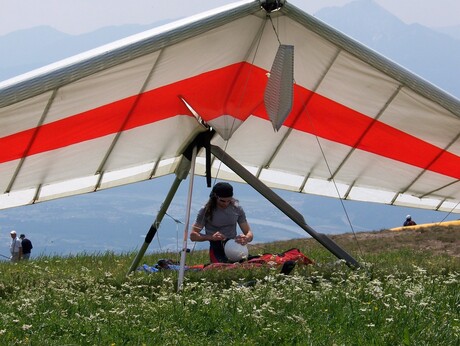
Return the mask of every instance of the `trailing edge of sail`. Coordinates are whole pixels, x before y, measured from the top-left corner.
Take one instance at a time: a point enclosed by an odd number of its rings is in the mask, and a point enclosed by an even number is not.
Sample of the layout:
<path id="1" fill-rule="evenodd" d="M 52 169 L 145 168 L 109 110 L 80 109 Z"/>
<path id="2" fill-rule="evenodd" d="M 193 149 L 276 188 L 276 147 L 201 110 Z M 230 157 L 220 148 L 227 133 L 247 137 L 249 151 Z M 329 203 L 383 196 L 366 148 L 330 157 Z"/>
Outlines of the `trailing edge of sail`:
<path id="1" fill-rule="evenodd" d="M 173 173 L 183 151 L 198 133 L 207 130 L 196 120 L 197 116 L 217 131 L 212 144 L 220 146 L 266 184 L 274 188 L 333 197 L 446 211 L 460 212 L 460 104 L 459 100 L 288 3 L 268 17 L 257 1 L 242 1 L 133 36 L 0 83 L 0 208 L 6 208 L 89 192 L 167 175 Z M 268 76 L 280 43 L 294 48 L 294 80 L 291 109 L 287 117 L 279 122 L 275 132 L 264 103 Z M 240 181 L 238 177 L 214 160 L 211 173 L 227 180 Z M 205 175 L 204 152 L 197 158 L 196 173 Z"/>

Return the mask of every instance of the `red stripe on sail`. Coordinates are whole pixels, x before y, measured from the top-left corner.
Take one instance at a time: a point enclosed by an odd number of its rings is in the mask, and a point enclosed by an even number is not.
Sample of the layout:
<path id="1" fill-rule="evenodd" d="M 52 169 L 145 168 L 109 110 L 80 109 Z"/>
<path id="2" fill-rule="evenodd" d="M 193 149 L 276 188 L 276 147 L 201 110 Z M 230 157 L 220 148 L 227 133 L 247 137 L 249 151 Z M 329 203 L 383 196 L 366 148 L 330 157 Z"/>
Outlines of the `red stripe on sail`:
<path id="1" fill-rule="evenodd" d="M 136 95 L 35 128 L 16 133 L 0 139 L 0 163 L 6 162 L 109 135 L 149 124 L 178 115 L 191 115 L 178 96 L 182 96 L 207 122 L 226 113 L 244 121 L 251 114 L 268 120 L 263 104 L 263 94 L 267 80 L 266 71 L 246 63 L 240 63 L 212 71 L 143 93 L 136 102 Z M 293 110 L 284 124 L 297 130 L 313 134 L 323 138 L 378 155 L 455 178 L 460 180 L 460 157 L 395 128 L 378 121 L 372 124 L 373 119 L 332 100 L 295 85 L 295 94 Z M 37 136 L 27 152 L 27 148 L 37 129 Z M 308 99 L 307 107 L 303 106 Z M 436 162 L 431 164 L 436 157 Z"/>

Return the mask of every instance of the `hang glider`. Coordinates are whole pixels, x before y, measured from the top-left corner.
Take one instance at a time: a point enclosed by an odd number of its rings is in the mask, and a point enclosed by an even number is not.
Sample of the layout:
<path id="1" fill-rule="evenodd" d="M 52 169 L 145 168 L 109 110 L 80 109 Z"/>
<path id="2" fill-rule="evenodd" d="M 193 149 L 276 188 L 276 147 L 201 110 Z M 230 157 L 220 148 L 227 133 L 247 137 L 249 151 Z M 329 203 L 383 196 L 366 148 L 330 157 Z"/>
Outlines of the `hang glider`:
<path id="1" fill-rule="evenodd" d="M 352 200 L 374 202 L 460 213 L 460 101 L 288 3 L 273 11 L 265 5 L 279 1 L 246 0 L 144 32 L 0 83 L 0 208 L 8 208 L 78 194 L 91 192 L 175 173 L 185 150 L 198 134 L 213 130 L 212 145 L 223 150 L 269 187 Z M 271 70 L 280 46 L 292 47 L 293 72 L 292 101 L 285 109 L 286 118 L 272 120 L 264 101 L 268 82 L 272 77 Z M 211 176 L 241 182 L 240 177 L 214 156 L 210 169 Z M 194 173 L 206 175 L 205 150 L 199 150 Z"/>

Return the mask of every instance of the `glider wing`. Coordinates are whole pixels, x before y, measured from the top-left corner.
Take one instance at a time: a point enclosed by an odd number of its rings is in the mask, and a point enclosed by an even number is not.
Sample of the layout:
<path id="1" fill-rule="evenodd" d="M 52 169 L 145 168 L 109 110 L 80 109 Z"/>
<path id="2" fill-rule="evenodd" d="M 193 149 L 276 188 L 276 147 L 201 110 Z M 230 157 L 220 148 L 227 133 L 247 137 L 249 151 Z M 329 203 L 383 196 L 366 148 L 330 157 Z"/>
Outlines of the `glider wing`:
<path id="1" fill-rule="evenodd" d="M 29 204 L 153 178 L 173 173 L 184 150 L 197 134 L 208 130 L 197 120 L 197 116 L 216 131 L 213 141 L 270 187 L 353 200 L 366 201 L 447 211 L 460 212 L 460 103 L 457 99 L 288 3 L 270 14 L 256 1 L 246 0 L 130 37 L 0 83 L 0 209 Z M 272 66 L 280 44 L 293 47 L 293 84 L 288 93 L 292 98 L 287 119 L 277 120 L 276 131 L 265 108 L 264 97 Z M 212 164 L 212 175 L 227 180 L 242 181 L 216 159 Z M 196 174 L 205 175 L 205 155 L 200 151 L 196 167 Z"/>

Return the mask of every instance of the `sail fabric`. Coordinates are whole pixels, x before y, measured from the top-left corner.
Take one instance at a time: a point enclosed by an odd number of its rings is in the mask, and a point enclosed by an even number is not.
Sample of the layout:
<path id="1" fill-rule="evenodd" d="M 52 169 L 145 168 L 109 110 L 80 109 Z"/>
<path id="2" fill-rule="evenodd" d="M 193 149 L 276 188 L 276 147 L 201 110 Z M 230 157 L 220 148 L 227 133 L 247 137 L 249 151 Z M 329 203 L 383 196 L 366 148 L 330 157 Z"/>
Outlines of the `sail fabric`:
<path id="1" fill-rule="evenodd" d="M 213 141 L 270 187 L 338 198 L 456 212 L 460 212 L 460 101 L 431 84 L 288 3 L 268 15 L 258 2 L 246 0 L 144 32 L 0 83 L 0 208 L 9 208 L 118 186 L 174 173 L 184 150 L 199 133 L 207 130 L 197 116 L 216 131 Z M 264 94 L 279 44 L 294 46 L 294 79 L 292 108 L 278 131 L 274 130 L 264 104 Z M 214 158 L 211 174 L 219 179 L 242 181 L 238 176 Z M 205 175 L 205 152 L 199 151 L 195 174 Z"/>

